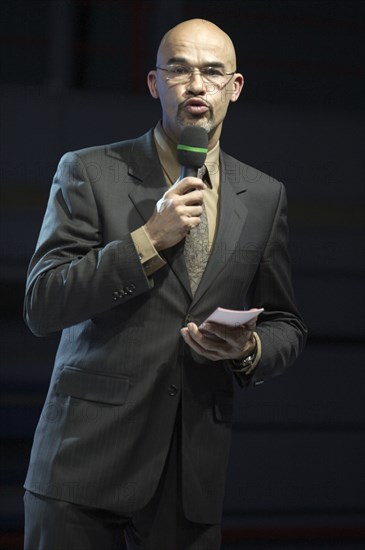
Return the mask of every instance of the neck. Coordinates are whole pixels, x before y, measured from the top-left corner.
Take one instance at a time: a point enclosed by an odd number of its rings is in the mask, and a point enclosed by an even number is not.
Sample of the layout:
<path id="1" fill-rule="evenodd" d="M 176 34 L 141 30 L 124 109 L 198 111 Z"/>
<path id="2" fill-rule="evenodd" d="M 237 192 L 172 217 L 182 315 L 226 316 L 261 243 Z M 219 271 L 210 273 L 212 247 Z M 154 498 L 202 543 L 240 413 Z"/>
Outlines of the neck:
<path id="1" fill-rule="evenodd" d="M 222 124 L 220 124 L 220 125 L 213 129 L 212 130 L 208 135 L 208 150 L 212 150 L 216 145 L 220 138 L 222 128 Z"/>

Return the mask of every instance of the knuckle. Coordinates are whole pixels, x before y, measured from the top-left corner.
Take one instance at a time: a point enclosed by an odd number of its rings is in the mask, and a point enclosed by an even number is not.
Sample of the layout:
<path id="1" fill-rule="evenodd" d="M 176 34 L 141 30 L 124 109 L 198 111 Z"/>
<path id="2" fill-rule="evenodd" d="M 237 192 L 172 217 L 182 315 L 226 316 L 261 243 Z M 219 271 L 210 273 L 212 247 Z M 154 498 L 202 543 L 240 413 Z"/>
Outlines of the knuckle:
<path id="1" fill-rule="evenodd" d="M 173 196 L 171 199 L 171 205 L 174 210 L 177 211 L 180 206 L 180 203 L 177 196 Z"/>
<path id="2" fill-rule="evenodd" d="M 181 219 L 182 227 L 186 230 L 190 229 L 191 226 L 189 222 L 190 218 L 188 216 L 184 215 L 179 219 Z"/>

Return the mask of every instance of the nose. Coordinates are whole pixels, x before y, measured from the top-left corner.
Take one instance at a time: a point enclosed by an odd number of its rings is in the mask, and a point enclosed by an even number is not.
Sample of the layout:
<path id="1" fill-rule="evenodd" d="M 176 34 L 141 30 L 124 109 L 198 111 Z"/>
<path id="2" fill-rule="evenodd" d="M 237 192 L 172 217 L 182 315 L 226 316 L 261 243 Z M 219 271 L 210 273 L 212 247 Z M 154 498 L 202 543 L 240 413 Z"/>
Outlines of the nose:
<path id="1" fill-rule="evenodd" d="M 193 71 L 190 76 L 190 81 L 189 79 L 188 87 L 189 91 L 190 91 L 195 94 L 199 94 L 206 93 L 206 84 L 203 79 L 201 73 L 198 71 Z"/>

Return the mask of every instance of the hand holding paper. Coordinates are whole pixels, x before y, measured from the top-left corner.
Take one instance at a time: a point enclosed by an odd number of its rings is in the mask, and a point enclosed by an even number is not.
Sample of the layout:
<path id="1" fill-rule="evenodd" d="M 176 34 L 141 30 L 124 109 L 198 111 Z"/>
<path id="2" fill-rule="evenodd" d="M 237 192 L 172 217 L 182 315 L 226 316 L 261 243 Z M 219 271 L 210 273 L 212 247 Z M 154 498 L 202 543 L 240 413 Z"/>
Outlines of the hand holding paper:
<path id="1" fill-rule="evenodd" d="M 198 327 L 195 323 L 188 323 L 187 327 L 181 328 L 181 333 L 185 341 L 194 351 L 203 356 L 214 361 L 225 359 L 237 359 L 242 357 L 242 351 L 253 346 L 251 341 L 256 319 L 263 309 L 254 309 L 241 311 L 218 308 Z"/>

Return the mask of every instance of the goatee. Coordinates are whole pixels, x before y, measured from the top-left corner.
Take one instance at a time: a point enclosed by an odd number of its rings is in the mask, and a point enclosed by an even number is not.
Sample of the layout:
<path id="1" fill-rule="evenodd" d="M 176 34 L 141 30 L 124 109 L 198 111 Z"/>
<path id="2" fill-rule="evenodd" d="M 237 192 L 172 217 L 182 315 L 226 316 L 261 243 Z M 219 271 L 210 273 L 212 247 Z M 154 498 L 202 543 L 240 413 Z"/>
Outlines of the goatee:
<path id="1" fill-rule="evenodd" d="M 183 110 L 183 104 L 178 106 L 177 122 L 181 130 L 187 126 L 200 126 L 204 128 L 208 134 L 212 130 L 213 124 L 213 114 L 211 109 L 209 109 L 209 118 L 207 121 L 205 117 L 198 116 L 195 118 L 186 116 Z"/>

